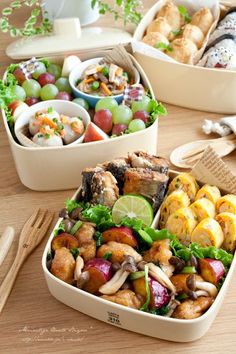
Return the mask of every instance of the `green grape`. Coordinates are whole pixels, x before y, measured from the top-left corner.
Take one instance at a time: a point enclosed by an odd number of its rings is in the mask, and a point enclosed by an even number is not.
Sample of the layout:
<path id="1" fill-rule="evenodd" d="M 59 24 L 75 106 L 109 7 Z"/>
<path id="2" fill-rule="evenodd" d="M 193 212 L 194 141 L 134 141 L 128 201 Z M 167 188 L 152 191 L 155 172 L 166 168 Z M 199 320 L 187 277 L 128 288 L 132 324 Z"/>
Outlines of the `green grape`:
<path id="1" fill-rule="evenodd" d="M 50 64 L 47 69 L 47 71 L 53 75 L 54 75 L 54 76 L 56 80 L 61 77 L 62 70 L 61 66 L 60 66 L 56 64 Z"/>
<path id="2" fill-rule="evenodd" d="M 103 98 L 97 102 L 96 107 L 95 105 L 95 110 L 96 112 L 102 109 L 107 109 L 111 111 L 112 113 L 113 111 L 117 106 L 118 108 L 118 104 L 117 101 L 113 98 L 105 97 L 107 98 Z"/>
<path id="3" fill-rule="evenodd" d="M 87 110 L 89 110 L 89 105 L 87 101 L 85 99 L 81 98 L 77 98 L 73 99 L 73 102 L 81 106 Z"/>
<path id="4" fill-rule="evenodd" d="M 142 121 L 144 120 L 139 119 L 135 119 L 130 122 L 128 127 L 129 131 L 133 133 L 134 132 L 141 131 L 139 130 L 144 130 L 146 127 L 144 122 Z"/>
<path id="5" fill-rule="evenodd" d="M 38 98 L 40 95 L 41 86 L 40 85 L 36 80 L 32 79 L 28 80 L 25 80 L 22 85 L 23 88 L 25 92 L 27 97 L 33 97 Z"/>
<path id="6" fill-rule="evenodd" d="M 59 92 L 58 88 L 54 85 L 52 84 L 48 84 L 41 88 L 40 96 L 43 101 L 47 100 L 51 100 L 54 99 Z"/>
<path id="7" fill-rule="evenodd" d="M 21 101 L 25 101 L 26 97 L 26 95 L 25 91 L 21 86 L 17 85 L 15 86 L 14 86 L 12 90 L 12 94 L 16 96 L 16 99 Z"/>
<path id="8" fill-rule="evenodd" d="M 72 93 L 72 90 L 70 86 L 68 78 L 62 77 L 60 77 L 55 83 L 55 84 L 60 92 L 66 92 L 70 94 Z"/>
<path id="9" fill-rule="evenodd" d="M 133 113 L 137 112 L 138 111 L 146 111 L 147 113 L 151 113 L 152 109 L 152 104 L 151 100 L 148 96 L 144 96 L 141 101 L 133 101 L 132 104 L 131 108 Z"/>
<path id="10" fill-rule="evenodd" d="M 122 124 L 129 125 L 129 124 L 132 119 L 133 115 L 131 110 L 128 106 L 122 105 L 119 106 L 115 108 L 114 109 L 112 113 L 113 115 L 113 123 L 116 124 Z"/>
<path id="11" fill-rule="evenodd" d="M 44 63 L 40 62 L 38 62 L 38 66 L 39 65 L 37 69 L 36 69 L 32 75 L 32 76 L 34 79 L 38 79 L 38 78 L 41 74 L 46 72 L 46 67 Z"/>

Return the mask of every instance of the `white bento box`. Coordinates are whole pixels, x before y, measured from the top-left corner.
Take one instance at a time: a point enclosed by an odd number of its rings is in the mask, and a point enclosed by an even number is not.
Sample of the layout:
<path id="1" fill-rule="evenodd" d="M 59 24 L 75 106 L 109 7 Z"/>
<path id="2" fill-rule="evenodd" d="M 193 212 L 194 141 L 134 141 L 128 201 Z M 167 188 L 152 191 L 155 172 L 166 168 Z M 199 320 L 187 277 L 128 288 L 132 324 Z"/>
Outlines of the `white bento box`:
<path id="1" fill-rule="evenodd" d="M 94 166 L 98 163 L 121 156 L 129 152 L 142 149 L 156 155 L 157 149 L 158 119 L 149 127 L 142 131 L 104 141 L 95 142 L 71 146 L 39 148 L 35 148 L 25 147 L 17 143 L 12 136 L 4 111 L 2 110 L 3 120 L 12 152 L 18 174 L 21 181 L 25 186 L 33 190 L 42 191 L 62 190 L 75 188 L 80 184 L 81 178 L 81 172 L 87 165 Z M 135 66 L 139 72 L 143 83 L 149 90 L 154 99 L 154 96 L 152 88 L 144 71 L 134 58 L 130 56 Z M 89 59 L 95 57 L 103 56 L 106 52 L 97 51 L 84 57 L 80 55 L 81 60 Z M 64 56 L 46 58 L 55 63 L 62 64 Z"/>
<path id="2" fill-rule="evenodd" d="M 52 231 L 44 251 L 42 259 L 42 266 L 47 284 L 50 292 L 57 300 L 85 314 L 107 323 L 111 324 L 124 329 L 161 339 L 178 342 L 188 342 L 196 340 L 203 336 L 209 329 L 219 311 L 228 288 L 234 271 L 236 267 L 236 257 L 235 255 L 226 278 L 213 304 L 203 315 L 196 319 L 186 320 L 177 319 L 154 315 L 133 309 L 117 304 L 108 301 L 79 289 L 62 281 L 51 274 L 47 267 L 47 256 L 51 249 L 51 242 L 54 236 L 54 231 Z M 152 227 L 157 228 L 160 215 L 158 211 L 153 222 Z M 170 171 L 170 179 L 174 178 L 178 173 L 174 171 Z M 75 199 L 80 192 L 79 188 L 72 199 Z M 57 228 L 62 219 L 60 218 L 53 229 Z"/>
<path id="3" fill-rule="evenodd" d="M 212 112 L 228 114 L 236 114 L 236 102 L 235 98 L 236 86 L 236 72 L 229 70 L 212 69 L 191 65 L 168 61 L 157 57 L 152 57 L 148 55 L 147 45 L 140 42 L 144 35 L 147 27 L 155 17 L 163 4 L 163 0 L 160 0 L 153 6 L 147 12 L 138 26 L 134 34 L 134 43 L 136 42 L 138 46 L 133 46 L 134 56 L 143 68 L 149 78 L 155 94 L 158 99 L 164 102 L 188 108 Z M 202 7 L 206 6 L 203 0 Z"/>

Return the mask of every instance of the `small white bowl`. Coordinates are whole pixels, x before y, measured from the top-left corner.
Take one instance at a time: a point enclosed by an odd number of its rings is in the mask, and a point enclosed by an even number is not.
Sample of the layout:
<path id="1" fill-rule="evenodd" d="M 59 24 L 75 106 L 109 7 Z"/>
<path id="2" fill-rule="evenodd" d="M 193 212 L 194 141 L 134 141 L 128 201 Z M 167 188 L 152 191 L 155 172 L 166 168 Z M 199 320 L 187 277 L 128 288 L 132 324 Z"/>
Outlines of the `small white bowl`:
<path id="1" fill-rule="evenodd" d="M 75 97 L 79 97 L 84 99 L 89 102 L 90 107 L 95 107 L 96 103 L 101 99 L 105 97 L 103 96 L 97 96 L 88 94 L 83 92 L 76 87 L 78 81 L 81 77 L 86 68 L 88 68 L 90 65 L 97 64 L 104 58 L 100 57 L 99 58 L 95 58 L 82 62 L 77 66 L 73 69 L 69 76 L 69 82 Z M 140 75 L 137 69 L 135 67 L 134 70 L 134 84 L 138 84 L 140 81 Z M 109 96 L 110 97 L 115 99 L 118 103 L 119 104 L 122 102 L 123 98 L 123 92 L 121 93 L 122 94 Z"/>
<path id="2" fill-rule="evenodd" d="M 30 117 L 34 116 L 36 112 L 42 110 L 47 109 L 51 107 L 60 114 L 66 115 L 70 117 L 81 117 L 84 123 L 85 129 L 90 122 L 91 121 L 89 113 L 85 109 L 79 105 L 70 101 L 58 100 L 50 100 L 46 101 L 43 101 L 31 106 L 23 112 L 20 115 L 16 121 L 14 126 L 15 134 L 20 143 L 24 146 L 29 147 L 41 147 L 33 142 L 22 133 L 22 128 L 28 125 Z M 59 147 L 69 146 L 76 145 L 83 142 L 84 134 L 82 134 L 78 139 L 71 143 L 66 145 L 58 146 Z"/>

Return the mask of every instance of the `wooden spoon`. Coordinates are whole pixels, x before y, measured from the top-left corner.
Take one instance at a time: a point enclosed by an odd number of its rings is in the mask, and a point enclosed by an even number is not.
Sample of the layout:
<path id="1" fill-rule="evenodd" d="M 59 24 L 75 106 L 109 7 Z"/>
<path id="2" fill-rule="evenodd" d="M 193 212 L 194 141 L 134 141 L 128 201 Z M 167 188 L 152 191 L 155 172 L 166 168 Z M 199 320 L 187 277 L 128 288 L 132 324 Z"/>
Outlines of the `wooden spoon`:
<path id="1" fill-rule="evenodd" d="M 226 137 L 217 139 L 201 140 L 185 144 L 180 146 L 173 151 L 170 156 L 170 159 L 173 165 L 183 168 L 191 168 L 201 157 L 206 148 L 210 145 L 217 153 L 221 157 L 225 156 L 232 152 L 236 147 L 236 140 L 233 140 L 236 136 L 233 134 Z"/>

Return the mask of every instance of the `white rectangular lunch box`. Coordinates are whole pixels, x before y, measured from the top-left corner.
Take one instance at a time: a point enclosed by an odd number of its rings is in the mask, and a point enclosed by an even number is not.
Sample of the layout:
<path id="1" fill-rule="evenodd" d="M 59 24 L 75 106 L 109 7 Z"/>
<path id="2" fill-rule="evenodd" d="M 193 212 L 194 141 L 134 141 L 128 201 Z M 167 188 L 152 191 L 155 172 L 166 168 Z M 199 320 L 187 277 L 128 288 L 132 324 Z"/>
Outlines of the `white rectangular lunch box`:
<path id="1" fill-rule="evenodd" d="M 175 105 L 193 109 L 225 114 L 236 114 L 236 102 L 235 98 L 236 86 L 236 71 L 204 68 L 197 66 L 168 61 L 164 59 L 160 58 L 161 54 L 156 57 L 152 57 L 148 54 L 150 47 L 145 44 L 140 42 L 144 35 L 147 27 L 155 17 L 157 13 L 163 5 L 163 0 L 159 0 L 156 4 L 149 9 L 138 26 L 134 34 L 133 53 L 134 56 L 142 67 L 149 78 L 155 94 L 158 100 Z M 204 4 L 195 4 L 200 7 L 206 6 L 205 2 Z M 153 48 L 150 49 L 159 52 Z"/>
<path id="2" fill-rule="evenodd" d="M 42 259 L 42 267 L 50 293 L 58 300 L 70 307 L 94 318 L 124 329 L 161 339 L 178 342 L 188 342 L 196 340 L 203 336 L 209 329 L 219 311 L 224 298 L 231 281 L 233 273 L 236 267 L 236 255 L 234 257 L 228 273 L 223 285 L 218 294 L 212 306 L 199 318 L 188 320 L 184 320 L 164 317 L 150 314 L 110 302 L 72 286 L 62 281 L 51 274 L 46 265 L 47 261 L 47 255 L 51 249 L 51 243 L 54 236 L 54 231 L 52 231 L 44 251 Z M 159 213 L 157 213 L 153 222 L 152 227 L 157 228 L 159 217 Z M 169 174 L 171 179 L 179 174 L 173 171 Z M 72 199 L 75 199 L 80 192 L 79 188 Z M 59 219 L 54 229 L 57 228 L 62 219 Z"/>
<path id="3" fill-rule="evenodd" d="M 89 143 L 72 146 L 37 148 L 25 147 L 18 144 L 13 138 L 7 122 L 6 115 L 2 109 L 3 120 L 18 174 L 21 181 L 25 186 L 33 190 L 40 191 L 45 191 L 62 190 L 76 188 L 80 184 L 81 178 L 81 171 L 89 164 L 91 167 L 106 160 L 110 160 L 136 150 L 145 150 L 152 154 L 156 154 L 157 150 L 158 119 L 149 127 L 142 131 L 103 141 Z M 141 67 L 134 58 L 130 55 L 135 67 L 137 68 L 144 84 L 149 90 L 154 99 L 153 90 L 147 77 Z M 84 57 L 80 55 L 82 60 L 103 56 L 106 52 L 96 51 Z M 46 58 L 54 63 L 63 64 L 63 56 Z"/>

